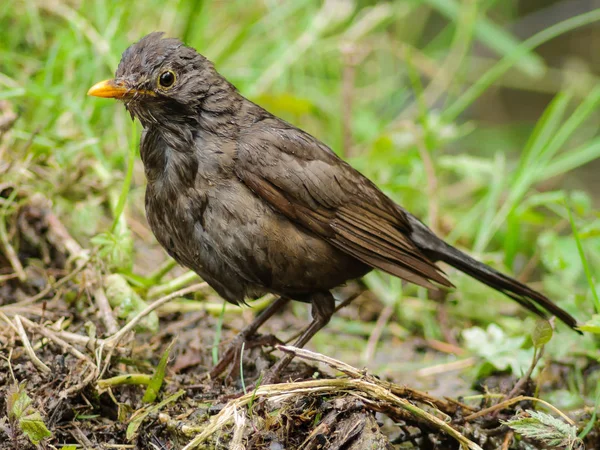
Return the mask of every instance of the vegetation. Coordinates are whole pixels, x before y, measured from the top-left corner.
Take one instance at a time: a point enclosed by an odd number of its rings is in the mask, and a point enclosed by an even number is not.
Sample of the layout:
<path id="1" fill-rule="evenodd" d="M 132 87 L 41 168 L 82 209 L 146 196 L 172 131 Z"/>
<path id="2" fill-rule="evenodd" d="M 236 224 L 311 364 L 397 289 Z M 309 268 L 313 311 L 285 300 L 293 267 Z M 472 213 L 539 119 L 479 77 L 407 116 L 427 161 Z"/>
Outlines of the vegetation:
<path id="1" fill-rule="evenodd" d="M 364 279 L 369 291 L 335 317 L 310 348 L 396 382 L 461 400 L 485 409 L 505 400 L 508 411 L 501 419 L 531 445 L 548 440 L 573 449 L 582 441 L 598 446 L 595 424 L 600 395 L 599 358 L 600 306 L 600 217 L 597 176 L 586 176 L 600 157 L 600 86 L 585 57 L 566 54 L 561 63 L 552 44 L 574 34 L 591 37 L 600 23 L 600 8 L 563 16 L 542 5 L 536 13 L 547 19 L 545 28 L 521 38 L 518 25 L 525 20 L 523 3 L 492 0 L 414 0 L 382 2 L 365 0 L 220 0 L 148 1 L 136 4 L 105 1 L 29 0 L 0 4 L 0 298 L 0 409 L 10 420 L 0 427 L 0 446 L 17 443 L 19 423 L 33 415 L 39 433 L 30 442 L 81 443 L 83 438 L 62 435 L 54 428 L 63 416 L 94 425 L 112 385 L 97 390 L 96 380 L 129 373 L 161 374 L 152 378 L 154 398 L 163 382 L 171 334 L 163 329 L 188 319 L 170 355 L 181 355 L 198 337 L 193 330 L 202 320 L 204 354 L 177 373 L 165 378 L 168 392 L 158 398 L 181 409 L 180 391 L 217 356 L 218 340 L 233 335 L 247 311 L 222 307 L 218 298 L 203 286 L 187 290 L 203 302 L 178 300 L 138 322 L 138 333 L 158 332 L 158 337 L 134 358 L 120 357 L 120 329 L 151 301 L 197 282 L 194 275 L 175 267 L 156 243 L 144 219 L 144 173 L 137 154 L 140 128 L 119 104 L 85 96 L 90 85 L 113 74 L 123 49 L 149 32 L 161 29 L 200 50 L 247 97 L 323 140 L 405 207 L 455 244 L 482 260 L 537 287 L 585 324 L 583 337 L 557 323 L 554 334 L 511 301 L 459 273 L 449 274 L 457 289 L 441 296 L 374 272 Z M 59 330 L 105 339 L 110 356 L 102 355 L 103 367 L 86 354 L 98 371 L 76 393 L 71 413 L 51 417 L 42 375 L 64 347 L 38 327 L 51 322 Z M 305 305 L 297 304 L 267 330 L 282 338 L 305 322 Z M 130 401 L 141 408 L 143 387 L 115 400 L 121 420 L 131 420 Z M 42 367 L 20 348 L 26 330 Z M 254 381 L 245 380 L 244 389 L 252 417 Z M 510 400 L 520 394 L 541 399 L 521 407 Z M 124 426 L 115 424 L 114 443 L 127 443 Z M 65 226 L 56 228 L 39 218 L 50 214 Z M 10 412 L 18 398 L 27 398 L 26 409 Z M 103 310 L 98 289 L 108 294 L 110 306 Z M 512 435 L 505 448 L 526 448 Z M 560 422 L 554 408 L 568 414 L 573 423 Z M 86 410 L 79 396 L 94 393 Z M 71 364 L 83 359 L 68 349 Z M 208 311 L 193 323 L 196 311 Z"/>

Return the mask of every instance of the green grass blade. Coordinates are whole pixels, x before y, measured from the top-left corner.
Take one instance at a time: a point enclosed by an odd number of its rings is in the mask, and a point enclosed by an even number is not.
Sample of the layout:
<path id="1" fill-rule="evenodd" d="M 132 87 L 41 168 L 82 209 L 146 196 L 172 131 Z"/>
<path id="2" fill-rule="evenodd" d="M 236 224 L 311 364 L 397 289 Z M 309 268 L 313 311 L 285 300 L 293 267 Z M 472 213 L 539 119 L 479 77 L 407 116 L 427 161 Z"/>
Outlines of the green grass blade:
<path id="1" fill-rule="evenodd" d="M 573 217 L 572 212 L 568 204 L 566 205 L 573 234 L 581 261 L 592 296 L 594 301 L 594 305 L 596 313 L 600 313 L 600 299 L 596 290 L 594 278 L 588 263 L 579 234 L 578 230 Z"/>
<path id="2" fill-rule="evenodd" d="M 137 146 L 137 140 L 138 132 L 136 126 L 132 126 L 132 135 L 129 147 L 127 166 L 127 171 L 114 213 L 114 217 L 110 232 L 114 233 L 121 218 L 126 203 L 130 188 L 133 175 Z"/>
<path id="3" fill-rule="evenodd" d="M 212 354 L 213 364 L 216 365 L 219 361 L 219 346 L 221 338 L 222 328 L 225 313 L 226 305 L 226 301 L 223 301 L 223 306 L 218 319 L 215 334 L 212 350 Z"/>
<path id="4" fill-rule="evenodd" d="M 448 122 L 452 122 L 468 107 L 478 98 L 495 82 L 512 67 L 516 64 L 533 49 L 559 36 L 581 27 L 595 22 L 600 21 L 600 8 L 595 10 L 570 18 L 545 29 L 526 40 L 498 62 L 494 67 L 487 72 L 443 113 L 444 120 Z"/>
<path id="5" fill-rule="evenodd" d="M 474 32 L 477 39 L 496 52 L 501 55 L 507 55 L 517 51 L 520 41 L 500 26 L 495 24 L 485 17 L 480 15 L 476 20 Z M 544 74 L 546 67 L 542 58 L 528 49 L 514 65 L 527 74 L 532 77 L 539 77 Z M 452 21 L 458 23 L 463 7 L 460 2 L 453 0 L 425 0 L 425 2 Z"/>
<path id="6" fill-rule="evenodd" d="M 590 162 L 600 158 L 600 138 L 596 138 L 583 146 L 573 150 L 570 150 L 559 157 L 555 158 L 551 163 L 547 165 L 543 173 L 539 173 L 538 179 L 548 179 L 565 173 L 582 166 Z"/>

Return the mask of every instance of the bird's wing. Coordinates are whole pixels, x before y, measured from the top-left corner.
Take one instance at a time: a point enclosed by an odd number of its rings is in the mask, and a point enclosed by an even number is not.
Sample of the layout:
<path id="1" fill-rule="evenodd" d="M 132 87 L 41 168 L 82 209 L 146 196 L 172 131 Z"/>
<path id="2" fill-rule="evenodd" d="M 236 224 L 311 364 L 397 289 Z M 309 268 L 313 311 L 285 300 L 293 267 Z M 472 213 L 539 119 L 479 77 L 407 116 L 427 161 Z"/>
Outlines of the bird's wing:
<path id="1" fill-rule="evenodd" d="M 438 267 L 422 253 L 410 239 L 411 226 L 404 212 L 364 176 L 336 156 L 330 149 L 308 134 L 272 116 L 264 118 L 243 129 L 238 137 L 235 170 L 239 178 L 257 195 L 270 204 L 273 209 L 319 236 L 338 248 L 366 264 L 421 286 L 432 287 L 430 280 L 446 286 L 452 286 Z"/>

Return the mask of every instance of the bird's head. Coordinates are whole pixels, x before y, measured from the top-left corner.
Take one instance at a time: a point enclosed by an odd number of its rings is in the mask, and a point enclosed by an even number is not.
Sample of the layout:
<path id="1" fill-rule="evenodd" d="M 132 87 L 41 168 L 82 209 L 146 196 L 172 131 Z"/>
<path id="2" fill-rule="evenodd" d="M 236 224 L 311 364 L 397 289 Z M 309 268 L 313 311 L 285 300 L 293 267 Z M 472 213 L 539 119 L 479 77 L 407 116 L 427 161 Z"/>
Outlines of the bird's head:
<path id="1" fill-rule="evenodd" d="M 89 89 L 88 95 L 122 100 L 132 117 L 137 117 L 144 127 L 154 126 L 161 127 L 187 124 L 197 122 L 203 100 L 211 88 L 211 84 L 218 77 L 211 62 L 201 55 L 194 49 L 186 46 L 179 40 L 172 38 L 165 38 L 162 32 L 153 32 L 125 50 L 115 74 L 115 78 L 99 82 Z"/>

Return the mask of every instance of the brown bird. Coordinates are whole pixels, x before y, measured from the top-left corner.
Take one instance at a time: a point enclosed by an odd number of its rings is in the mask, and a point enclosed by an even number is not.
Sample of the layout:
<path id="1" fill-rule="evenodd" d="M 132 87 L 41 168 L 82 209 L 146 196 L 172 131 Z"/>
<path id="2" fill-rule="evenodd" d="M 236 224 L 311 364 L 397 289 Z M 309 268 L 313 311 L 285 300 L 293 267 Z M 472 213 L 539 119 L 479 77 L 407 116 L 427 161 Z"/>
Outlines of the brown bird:
<path id="1" fill-rule="evenodd" d="M 138 118 L 144 128 L 140 149 L 147 179 L 146 208 L 149 224 L 159 242 L 177 262 L 195 271 L 227 301 L 237 305 L 271 292 L 281 296 L 241 333 L 240 339 L 246 339 L 289 299 L 312 303 L 313 320 L 295 344 L 301 347 L 329 321 L 335 307 L 331 289 L 377 268 L 402 279 L 427 288 L 453 286 L 435 262 L 442 261 L 506 295 L 537 315 L 553 314 L 573 329 L 577 324 L 576 320 L 544 295 L 476 260 L 443 241 L 418 219 L 390 199 L 368 179 L 334 154 L 332 150 L 313 136 L 276 117 L 244 97 L 217 71 L 209 60 L 180 41 L 156 32 L 147 35 L 124 52 L 114 78 L 94 85 L 88 95 L 121 99 L 132 116 Z M 213 371 L 213 376 L 224 370 L 235 354 L 233 346 Z M 271 371 L 271 381 L 292 358 L 284 356 Z"/>

